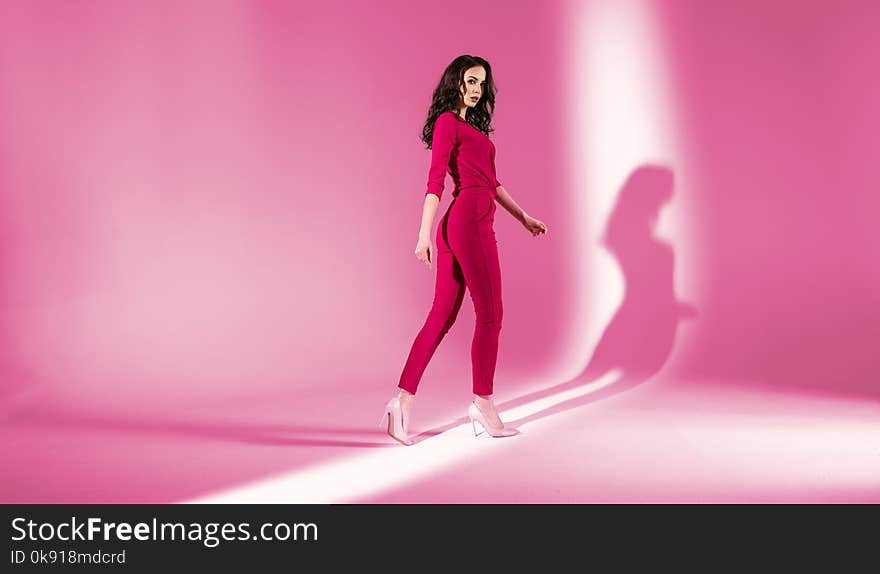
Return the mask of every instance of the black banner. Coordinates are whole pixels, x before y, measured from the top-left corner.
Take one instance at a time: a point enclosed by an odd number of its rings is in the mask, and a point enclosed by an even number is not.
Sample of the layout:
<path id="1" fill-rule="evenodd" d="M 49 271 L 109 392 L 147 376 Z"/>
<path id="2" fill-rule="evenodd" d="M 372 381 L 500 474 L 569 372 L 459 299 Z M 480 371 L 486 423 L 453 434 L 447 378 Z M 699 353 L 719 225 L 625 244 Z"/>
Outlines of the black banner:
<path id="1" fill-rule="evenodd" d="M 656 561 L 689 558 L 711 549 L 729 561 L 757 554 L 803 558 L 828 547 L 837 537 L 851 550 L 835 560 L 856 556 L 856 550 L 873 548 L 879 506 L 666 505 L 492 505 L 470 504 L 420 505 L 96 505 L 25 504 L 2 506 L 6 544 L 3 572 L 78 570 L 91 571 L 177 571 L 220 567 L 224 571 L 287 571 L 304 566 L 350 566 L 353 560 L 359 568 L 390 567 L 396 574 L 412 568 L 403 559 L 453 567 L 460 551 L 483 552 L 496 565 L 507 559 L 514 566 L 527 557 L 543 560 L 594 560 L 608 554 L 620 565 L 652 556 Z"/>

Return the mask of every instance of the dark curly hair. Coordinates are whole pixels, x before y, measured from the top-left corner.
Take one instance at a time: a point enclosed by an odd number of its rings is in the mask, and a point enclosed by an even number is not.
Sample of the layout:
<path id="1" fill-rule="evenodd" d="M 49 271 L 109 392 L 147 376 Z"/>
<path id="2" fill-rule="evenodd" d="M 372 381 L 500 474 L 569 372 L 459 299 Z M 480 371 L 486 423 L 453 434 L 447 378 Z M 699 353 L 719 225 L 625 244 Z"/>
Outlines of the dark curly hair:
<path id="1" fill-rule="evenodd" d="M 432 102 L 427 115 L 420 139 L 425 144 L 427 149 L 431 149 L 435 121 L 443 112 L 452 111 L 459 115 L 462 103 L 460 90 L 464 85 L 464 74 L 467 69 L 477 66 L 482 66 L 486 72 L 485 87 L 476 105 L 467 112 L 467 121 L 488 136 L 495 129 L 491 127 L 492 114 L 494 113 L 496 88 L 490 64 L 481 57 L 469 55 L 461 55 L 454 59 L 447 67 L 433 93 Z"/>

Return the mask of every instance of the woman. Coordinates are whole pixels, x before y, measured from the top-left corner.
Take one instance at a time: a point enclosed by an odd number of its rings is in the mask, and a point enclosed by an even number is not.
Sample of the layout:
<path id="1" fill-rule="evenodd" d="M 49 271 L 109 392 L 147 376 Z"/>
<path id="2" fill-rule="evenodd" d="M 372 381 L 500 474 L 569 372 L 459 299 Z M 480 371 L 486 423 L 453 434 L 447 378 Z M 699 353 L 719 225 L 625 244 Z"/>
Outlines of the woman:
<path id="1" fill-rule="evenodd" d="M 426 321 L 416 337 L 401 375 L 396 395 L 386 403 L 382 424 L 387 420 L 387 433 L 406 446 L 412 444 L 408 431 L 412 402 L 422 375 L 437 347 L 455 321 L 467 287 L 474 304 L 476 322 L 471 351 L 474 400 L 467 410 L 476 436 L 476 421 L 493 437 L 513 436 L 518 430 L 504 427 L 493 402 L 493 382 L 502 316 L 501 281 L 499 258 L 493 226 L 496 199 L 535 237 L 547 232 L 546 224 L 526 214 L 502 187 L 495 173 L 495 145 L 488 137 L 495 100 L 495 88 L 490 65 L 482 58 L 463 54 L 448 66 L 433 94 L 433 99 L 421 138 L 432 153 L 420 229 L 415 256 L 430 268 L 435 254 L 431 246 L 430 232 L 448 172 L 454 180 L 453 200 L 438 226 L 436 237 L 437 274 L 433 304 Z"/>

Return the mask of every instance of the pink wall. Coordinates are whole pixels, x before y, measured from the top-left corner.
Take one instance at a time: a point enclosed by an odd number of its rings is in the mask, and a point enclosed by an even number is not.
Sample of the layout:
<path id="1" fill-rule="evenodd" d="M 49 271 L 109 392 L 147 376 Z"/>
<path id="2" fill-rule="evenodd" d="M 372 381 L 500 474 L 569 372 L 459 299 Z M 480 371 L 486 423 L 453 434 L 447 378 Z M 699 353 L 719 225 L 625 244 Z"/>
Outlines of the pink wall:
<path id="1" fill-rule="evenodd" d="M 547 373 L 566 346 L 567 272 L 566 228 L 553 226 L 566 209 L 561 146 L 564 119 L 547 98 L 560 98 L 559 7 L 523 4 L 505 12 L 504 26 L 493 27 L 503 2 L 470 2 L 467 13 L 444 14 L 437 6 L 407 2 L 230 2 L 107 2 L 20 2 L 7 5 L 0 26 L 0 206 L 3 233 L 0 249 L 1 368 L 8 387 L 24 380 L 43 382 L 64 403 L 144 406 L 282 391 L 372 385 L 383 395 L 392 389 L 433 297 L 434 275 L 413 256 L 430 156 L 418 139 L 432 90 L 446 64 L 460 53 L 480 54 L 493 63 L 499 89 L 495 133 L 498 173 L 517 202 L 550 225 L 550 237 L 537 241 L 508 216 L 496 223 L 505 277 L 506 321 L 498 377 Z M 462 397 L 470 391 L 469 351 L 474 313 L 467 307 L 424 379 L 453 378 Z"/>
<path id="2" fill-rule="evenodd" d="M 685 374 L 711 379 L 813 388 L 845 393 L 880 393 L 880 234 L 876 231 L 880 207 L 880 105 L 879 4 L 869 1 L 768 1 L 705 2 L 696 0 L 656 3 L 674 76 L 674 86 L 693 167 L 702 246 L 705 282 L 697 342 L 686 362 Z"/>
<path id="3" fill-rule="evenodd" d="M 347 385 L 391 390 L 432 299 L 433 275 L 413 257 L 429 157 L 417 138 L 432 89 L 447 61 L 461 53 L 481 54 L 493 63 L 499 88 L 496 119 L 499 176 L 518 203 L 551 227 L 548 236 L 535 240 L 501 210 L 496 224 L 505 284 L 505 322 L 497 375 L 511 385 L 551 376 L 571 355 L 571 341 L 581 327 L 568 319 L 576 298 L 595 296 L 570 287 L 579 254 L 566 184 L 563 50 L 565 3 L 470 2 L 464 12 L 404 1 L 364 3 L 336 1 L 304 5 L 286 2 L 20 2 L 7 4 L 0 26 L 0 311 L 0 369 L 7 387 L 26 380 L 44 382 L 61 401 L 150 407 L 175 401 Z M 704 284 L 695 345 L 679 361 L 682 376 L 877 393 L 880 272 L 877 232 L 878 146 L 877 11 L 873 2 L 694 2 L 655 2 L 688 146 L 699 219 Z M 426 373 L 425 384 L 467 395 L 470 387 L 468 358 L 473 322 L 470 302 Z"/>

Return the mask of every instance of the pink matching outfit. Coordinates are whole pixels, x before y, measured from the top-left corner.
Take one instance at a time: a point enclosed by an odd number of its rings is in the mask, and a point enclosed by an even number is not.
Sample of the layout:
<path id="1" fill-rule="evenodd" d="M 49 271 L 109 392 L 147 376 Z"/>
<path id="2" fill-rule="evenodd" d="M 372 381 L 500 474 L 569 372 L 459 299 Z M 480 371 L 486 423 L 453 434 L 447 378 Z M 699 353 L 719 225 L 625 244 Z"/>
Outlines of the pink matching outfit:
<path id="1" fill-rule="evenodd" d="M 432 156 L 426 191 L 442 198 L 447 171 L 455 183 L 452 202 L 439 223 L 436 234 L 436 255 L 437 271 L 434 300 L 426 320 L 414 341 L 400 377 L 399 387 L 415 394 L 423 372 L 438 346 L 455 321 L 463 300 L 465 288 L 470 292 L 476 316 L 475 329 L 471 349 L 473 392 L 479 395 L 493 394 L 493 384 L 503 312 L 500 263 L 493 225 L 496 208 L 495 197 L 496 188 L 501 185 L 495 174 L 495 144 L 478 129 L 454 112 L 444 112 L 435 121 L 432 144 Z"/>

